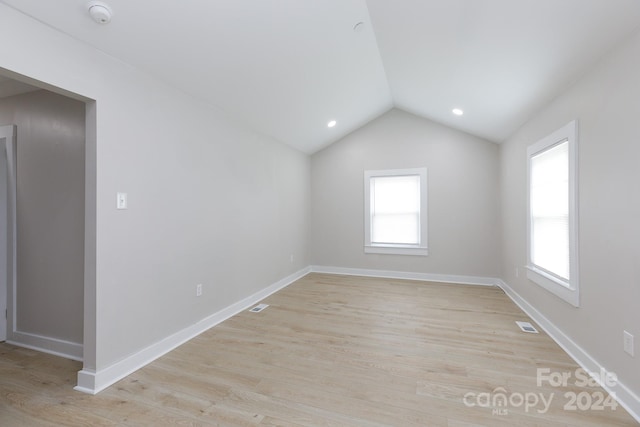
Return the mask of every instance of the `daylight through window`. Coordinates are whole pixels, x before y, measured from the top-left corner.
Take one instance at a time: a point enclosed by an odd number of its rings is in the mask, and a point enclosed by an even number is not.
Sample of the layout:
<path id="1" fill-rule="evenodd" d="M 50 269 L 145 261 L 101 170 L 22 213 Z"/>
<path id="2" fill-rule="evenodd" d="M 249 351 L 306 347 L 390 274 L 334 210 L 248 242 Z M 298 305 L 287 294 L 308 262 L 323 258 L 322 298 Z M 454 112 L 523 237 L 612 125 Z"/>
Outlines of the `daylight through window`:
<path id="1" fill-rule="evenodd" d="M 577 122 L 573 121 L 560 129 L 527 148 L 528 164 L 528 252 L 527 278 L 560 297 L 574 306 L 579 306 L 577 226 Z"/>
<path id="2" fill-rule="evenodd" d="M 414 169 L 375 171 L 365 171 L 365 252 L 380 253 L 423 255 L 427 255 L 426 238 L 426 168 Z"/>

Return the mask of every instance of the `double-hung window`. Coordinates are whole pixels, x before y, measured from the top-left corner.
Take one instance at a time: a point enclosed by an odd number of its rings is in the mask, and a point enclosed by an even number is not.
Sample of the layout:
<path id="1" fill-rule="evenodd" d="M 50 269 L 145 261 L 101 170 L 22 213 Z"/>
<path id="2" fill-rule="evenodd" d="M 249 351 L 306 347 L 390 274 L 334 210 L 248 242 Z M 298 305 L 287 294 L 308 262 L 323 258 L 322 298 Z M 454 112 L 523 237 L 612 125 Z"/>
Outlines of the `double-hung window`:
<path id="1" fill-rule="evenodd" d="M 427 172 L 425 167 L 414 169 L 364 171 L 365 203 L 365 243 L 364 248 L 366 253 L 400 254 L 409 255 L 427 255 Z"/>
<path id="2" fill-rule="evenodd" d="M 534 282 L 575 306 L 579 305 L 578 279 L 577 216 L 577 125 L 575 120 L 527 148 L 528 167 L 528 254 L 527 277 Z"/>

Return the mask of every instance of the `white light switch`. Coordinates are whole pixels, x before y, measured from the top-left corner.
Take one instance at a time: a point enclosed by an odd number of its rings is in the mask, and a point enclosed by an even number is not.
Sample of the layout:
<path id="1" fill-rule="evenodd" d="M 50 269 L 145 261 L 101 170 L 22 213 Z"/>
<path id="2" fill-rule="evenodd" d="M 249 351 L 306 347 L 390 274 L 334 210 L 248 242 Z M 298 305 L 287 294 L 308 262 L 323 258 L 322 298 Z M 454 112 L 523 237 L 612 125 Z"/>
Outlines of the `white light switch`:
<path id="1" fill-rule="evenodd" d="M 127 193 L 123 193 L 119 192 L 117 194 L 117 209 L 127 209 Z"/>

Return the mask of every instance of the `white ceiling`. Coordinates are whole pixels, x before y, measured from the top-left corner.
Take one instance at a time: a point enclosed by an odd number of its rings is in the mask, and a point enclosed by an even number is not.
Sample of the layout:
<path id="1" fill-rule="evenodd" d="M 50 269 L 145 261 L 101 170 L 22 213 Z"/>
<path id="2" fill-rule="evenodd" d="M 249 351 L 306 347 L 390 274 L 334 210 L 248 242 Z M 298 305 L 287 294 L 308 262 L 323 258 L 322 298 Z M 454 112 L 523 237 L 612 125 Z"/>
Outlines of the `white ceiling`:
<path id="1" fill-rule="evenodd" d="M 499 143 L 597 60 L 640 27 L 640 0 L 199 0 L 164 1 L 154 0 L 105 0 L 115 12 L 109 25 L 95 24 L 87 14 L 87 0 L 1 0 L 11 6 L 78 39 L 84 41 L 230 113 L 255 129 L 309 154 L 333 142 L 394 106 Z M 462 118 L 450 114 L 454 106 L 466 110 Z M 333 118 L 339 123 L 330 130 L 326 125 Z M 357 22 L 363 22 L 362 31 L 353 31 Z"/>

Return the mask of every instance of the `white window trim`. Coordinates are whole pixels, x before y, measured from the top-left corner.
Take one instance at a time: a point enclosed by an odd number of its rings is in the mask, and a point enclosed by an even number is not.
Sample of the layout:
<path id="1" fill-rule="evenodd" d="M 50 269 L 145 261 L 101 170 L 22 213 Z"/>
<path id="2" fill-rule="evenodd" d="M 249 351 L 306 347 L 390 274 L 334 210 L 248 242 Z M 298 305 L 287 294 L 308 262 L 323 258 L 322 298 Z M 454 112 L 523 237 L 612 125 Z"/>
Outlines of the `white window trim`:
<path id="1" fill-rule="evenodd" d="M 365 253 L 406 255 L 428 256 L 427 235 L 427 168 L 412 168 L 410 169 L 374 170 L 364 171 L 364 233 L 365 237 L 364 250 Z M 371 238 L 370 180 L 372 177 L 391 176 L 407 176 L 410 175 L 420 175 L 420 244 L 416 245 L 386 244 L 371 244 Z"/>
<path id="2" fill-rule="evenodd" d="M 578 229 L 578 157 L 577 138 L 578 134 L 577 121 L 574 120 L 527 148 L 527 267 L 526 272 L 527 278 L 575 307 L 579 307 Z M 568 140 L 569 154 L 569 232 L 570 281 L 564 280 L 533 264 L 532 259 L 532 243 L 531 239 L 532 229 L 532 223 L 530 203 L 531 160 L 533 156 L 554 146 Z"/>

